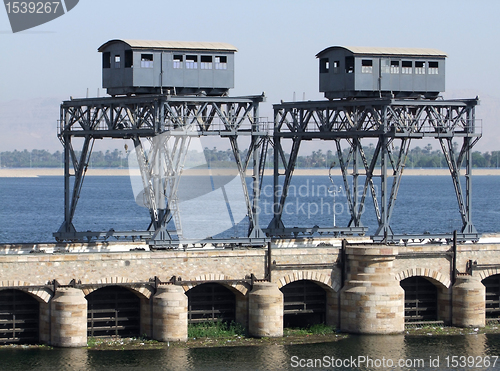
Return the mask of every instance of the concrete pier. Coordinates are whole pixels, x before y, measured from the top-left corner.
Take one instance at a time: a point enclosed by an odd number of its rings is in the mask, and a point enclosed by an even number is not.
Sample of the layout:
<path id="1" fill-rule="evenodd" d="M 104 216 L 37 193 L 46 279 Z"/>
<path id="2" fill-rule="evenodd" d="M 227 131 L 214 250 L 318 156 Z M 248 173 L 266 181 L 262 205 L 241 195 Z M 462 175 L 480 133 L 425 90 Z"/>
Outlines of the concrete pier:
<path id="1" fill-rule="evenodd" d="M 452 296 L 452 314 L 452 322 L 454 326 L 463 327 L 485 327 L 485 286 L 480 282 L 479 278 L 467 275 L 462 275 L 457 277 L 457 279 L 453 287 Z"/>
<path id="2" fill-rule="evenodd" d="M 188 299 L 181 286 L 172 285 L 160 286 L 153 298 L 153 339 L 160 341 L 187 341 L 188 335 Z"/>
<path id="3" fill-rule="evenodd" d="M 379 334 L 400 333 L 404 331 L 404 292 L 392 272 L 394 260 L 398 252 L 397 247 L 373 247 L 352 247 L 346 249 L 349 269 L 346 284 L 341 291 L 341 330 L 349 333 L 370 334 Z"/>
<path id="4" fill-rule="evenodd" d="M 274 283 L 266 282 L 258 282 L 253 285 L 253 290 L 248 294 L 249 308 L 249 334 L 256 337 L 279 337 L 283 336 L 283 294 Z"/>
<path id="5" fill-rule="evenodd" d="M 51 338 L 50 345 L 58 347 L 80 347 L 87 346 L 87 301 L 84 296 L 82 290 L 74 288 L 59 288 L 56 292 L 54 297 L 51 301 Z"/>

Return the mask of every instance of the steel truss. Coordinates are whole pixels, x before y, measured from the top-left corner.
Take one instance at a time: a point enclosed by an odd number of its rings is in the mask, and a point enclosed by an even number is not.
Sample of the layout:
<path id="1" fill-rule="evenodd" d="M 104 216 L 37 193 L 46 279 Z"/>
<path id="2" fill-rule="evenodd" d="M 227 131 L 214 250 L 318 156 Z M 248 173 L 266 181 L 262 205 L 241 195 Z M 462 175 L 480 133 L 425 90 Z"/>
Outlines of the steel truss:
<path id="1" fill-rule="evenodd" d="M 126 237 L 146 239 L 153 245 L 175 245 L 182 233 L 181 222 L 178 215 L 177 191 L 191 137 L 216 136 L 228 138 L 235 158 L 245 198 L 249 221 L 248 242 L 261 244 L 266 238 L 260 228 L 257 211 L 268 141 L 267 123 L 259 119 L 259 103 L 265 100 L 264 95 L 232 98 L 228 97 L 199 97 L 156 95 L 143 96 L 112 98 L 92 98 L 64 101 L 60 108 L 59 138 L 64 146 L 65 167 L 64 172 L 65 207 L 64 222 L 54 236 L 58 241 L 87 241 L 98 239 Z M 132 139 L 135 145 L 137 160 L 144 188 L 144 204 L 148 207 L 151 220 L 150 227 L 142 231 L 97 231 L 77 232 L 73 224 L 74 216 L 95 140 L 105 138 Z M 244 136 L 249 138 L 247 157 L 242 158 L 238 138 Z M 253 169 L 252 191 L 247 188 L 246 178 L 247 169 Z M 83 138 L 83 146 L 77 151 L 73 146 L 73 138 Z M 176 224 L 176 231 L 167 231 L 167 224 L 173 218 Z M 150 141 L 149 153 L 144 146 L 144 141 Z"/>
<path id="2" fill-rule="evenodd" d="M 265 232 L 273 236 L 283 236 L 318 233 L 349 234 L 364 234 L 367 230 L 360 221 L 369 191 L 373 201 L 378 227 L 373 237 L 375 241 L 395 241 L 401 239 L 443 237 L 449 239 L 452 235 L 395 236 L 391 228 L 390 223 L 411 141 L 415 139 L 434 138 L 439 141 L 452 178 L 462 221 L 462 228 L 458 238 L 475 240 L 479 237 L 471 218 L 471 150 L 481 136 L 481 128 L 476 125 L 475 106 L 479 103 L 479 99 L 449 100 L 406 100 L 382 99 L 366 99 L 283 103 L 274 105 L 274 217 Z M 347 227 L 322 228 L 316 227 L 285 228 L 282 215 L 301 142 L 314 139 L 334 141 L 345 188 L 350 217 Z M 361 143 L 365 137 L 377 141 L 373 158 L 368 159 Z M 285 153 L 281 142 L 287 139 L 291 140 L 290 154 Z M 462 164 L 465 168 L 465 193 L 462 186 L 460 177 Z M 381 177 L 380 197 L 376 191 L 374 177 Z M 453 141 L 462 138 L 463 142 L 459 151 L 454 150 Z M 347 156 L 341 148 L 347 144 L 348 151 Z M 362 185 L 360 176 L 365 177 Z"/>

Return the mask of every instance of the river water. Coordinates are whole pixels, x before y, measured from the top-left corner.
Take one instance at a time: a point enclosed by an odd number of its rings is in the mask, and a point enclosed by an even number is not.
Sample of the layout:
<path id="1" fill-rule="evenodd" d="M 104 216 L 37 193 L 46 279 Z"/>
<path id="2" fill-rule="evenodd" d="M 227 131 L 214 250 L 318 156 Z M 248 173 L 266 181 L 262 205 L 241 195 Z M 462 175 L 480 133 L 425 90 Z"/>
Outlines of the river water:
<path id="1" fill-rule="evenodd" d="M 0 370 L 198 370 L 455 370 L 487 370 L 500 369 L 500 363 L 494 358 L 500 355 L 500 335 L 471 335 L 458 336 L 353 336 L 333 343 L 281 346 L 209 348 L 189 349 L 174 347 L 160 350 L 98 351 L 83 349 L 0 349 Z M 63 220 L 63 179 L 59 177 L 40 177 L 36 178 L 0 178 L 0 243 L 53 241 L 52 232 L 56 232 Z M 445 176 L 419 177 L 405 176 L 403 180 L 392 220 L 394 233 L 450 232 L 460 228 L 461 222 L 451 179 Z M 149 222 L 149 213 L 135 202 L 128 177 L 86 177 L 75 219 L 76 230 L 116 230 L 145 229 Z M 329 177 L 294 177 L 293 181 L 297 191 L 290 196 L 291 212 L 283 215 L 286 226 L 308 225 L 332 226 L 333 214 L 326 208 L 316 213 L 310 205 L 320 206 L 333 202 L 332 193 L 322 192 L 331 185 Z M 498 232 L 500 224 L 500 191 L 498 186 L 500 176 L 473 177 L 473 220 L 478 231 L 484 233 Z M 374 213 L 368 199 L 366 212 L 361 219 L 372 234 L 375 230 Z M 346 225 L 350 219 L 347 210 L 338 206 L 336 213 L 336 225 Z M 263 193 L 263 203 L 272 201 L 271 178 L 267 177 Z M 261 226 L 265 227 L 271 218 L 270 212 L 261 216 Z M 226 232 L 230 235 L 246 229 L 243 221 L 239 227 Z M 345 205 L 345 197 L 340 190 L 335 201 Z M 341 177 L 336 177 L 333 182 L 341 185 Z"/>
<path id="2" fill-rule="evenodd" d="M 442 336 L 422 336 L 396 335 L 374 336 L 351 336 L 336 342 L 316 344 L 282 346 L 278 345 L 247 347 L 229 347 L 188 349 L 173 347 L 157 350 L 103 351 L 82 349 L 22 350 L 0 350 L 1 369 L 14 371 L 47 370 L 89 371 L 94 370 L 121 371 L 125 370 L 212 371 L 236 370 L 240 371 L 261 370 L 424 370 L 499 370 L 500 335 L 479 335 Z"/>
<path id="3" fill-rule="evenodd" d="M 0 243 L 31 242 L 53 242 L 52 233 L 58 230 L 64 218 L 63 177 L 39 177 L 35 178 L 0 178 Z M 427 232 L 434 233 L 452 233 L 455 229 L 460 230 L 462 224 L 451 176 L 403 176 L 391 222 L 392 231 L 397 234 L 409 233 L 420 234 Z M 148 227 L 150 219 L 148 210 L 136 204 L 129 177 L 110 177 L 86 176 L 74 219 L 74 225 L 78 231 L 139 230 L 144 230 Z M 346 226 L 350 219 L 341 177 L 334 177 L 335 186 L 339 187 L 335 200 L 330 192 L 331 181 L 327 176 L 295 176 L 292 180 L 292 189 L 289 194 L 283 220 L 286 226 L 311 226 L 329 227 L 333 225 L 332 206 L 335 201 L 336 226 Z M 474 176 L 473 181 L 472 219 L 479 233 L 491 233 L 500 232 L 500 209 L 495 206 L 500 204 L 500 176 Z M 264 229 L 272 218 L 272 177 L 265 177 L 262 193 L 260 225 Z M 377 228 L 373 203 L 368 193 L 365 211 L 360 221 L 368 228 L 368 235 L 373 234 Z M 235 222 L 236 226 L 221 233 L 223 237 L 243 236 L 247 229 L 247 219 Z M 206 208 L 209 219 L 213 223 L 213 209 Z M 380 198 L 380 186 L 376 190 Z"/>

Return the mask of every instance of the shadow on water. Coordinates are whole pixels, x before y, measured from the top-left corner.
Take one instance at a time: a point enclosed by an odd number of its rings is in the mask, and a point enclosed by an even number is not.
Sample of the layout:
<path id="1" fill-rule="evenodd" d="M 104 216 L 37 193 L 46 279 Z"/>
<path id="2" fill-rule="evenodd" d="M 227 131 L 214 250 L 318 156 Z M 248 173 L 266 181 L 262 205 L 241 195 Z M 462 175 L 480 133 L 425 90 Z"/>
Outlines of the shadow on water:
<path id="1" fill-rule="evenodd" d="M 175 371 L 194 370 L 198 371 L 213 370 L 297 370 L 312 369 L 359 370 L 432 370 L 440 369 L 469 370 L 473 369 L 490 370 L 500 370 L 500 361 L 493 367 L 493 356 L 500 355 L 500 335 L 482 335 L 438 336 L 354 336 L 332 343 L 297 345 L 273 345 L 257 347 L 232 347 L 187 349 L 174 347 L 157 350 L 99 351 L 83 349 L 37 349 L 33 350 L 5 349 L 0 351 L 2 370 L 22 371 L 35 370 L 67 370 L 78 371 L 101 370 L 111 371 L 120 370 L 162 370 Z M 473 360 L 474 364 L 466 364 L 466 367 L 451 367 L 452 356 L 462 357 L 467 362 Z M 490 356 L 490 367 L 476 367 L 485 356 Z M 309 360 L 318 360 L 312 368 Z M 404 364 L 398 367 L 399 360 L 403 360 Z"/>

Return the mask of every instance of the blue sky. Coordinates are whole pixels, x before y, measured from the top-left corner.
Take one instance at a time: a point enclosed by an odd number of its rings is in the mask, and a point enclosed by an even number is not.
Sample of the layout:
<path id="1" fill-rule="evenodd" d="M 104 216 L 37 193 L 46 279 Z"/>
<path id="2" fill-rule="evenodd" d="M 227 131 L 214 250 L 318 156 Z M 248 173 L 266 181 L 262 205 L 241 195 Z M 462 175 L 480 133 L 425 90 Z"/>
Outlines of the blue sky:
<path id="1" fill-rule="evenodd" d="M 65 15 L 41 26 L 15 34 L 11 32 L 6 12 L 0 8 L 0 110 L 4 110 L 14 101 L 42 98 L 66 99 L 70 96 L 84 97 L 89 89 L 90 96 L 95 96 L 101 85 L 101 60 L 97 48 L 109 39 L 120 38 L 187 41 L 216 41 L 232 43 L 239 50 L 236 56 L 236 87 L 231 92 L 232 96 L 259 94 L 266 91 L 267 101 L 261 108 L 261 115 L 272 117 L 272 103 L 292 100 L 295 91 L 297 99 L 324 99 L 318 91 L 318 71 L 316 53 L 331 45 L 399 47 L 423 47 L 440 49 L 448 53 L 446 87 L 451 95 L 467 91 L 467 98 L 477 95 L 499 98 L 500 72 L 500 52 L 498 47 L 500 0 L 478 0 L 474 1 L 446 0 L 397 1 L 389 0 L 250 0 L 175 0 L 80 0 L 79 4 Z M 0 129 L 6 124 L 5 118 L 0 111 Z M 10 145 L 0 140 L 0 151 Z M 57 120 L 58 106 L 53 120 Z"/>

